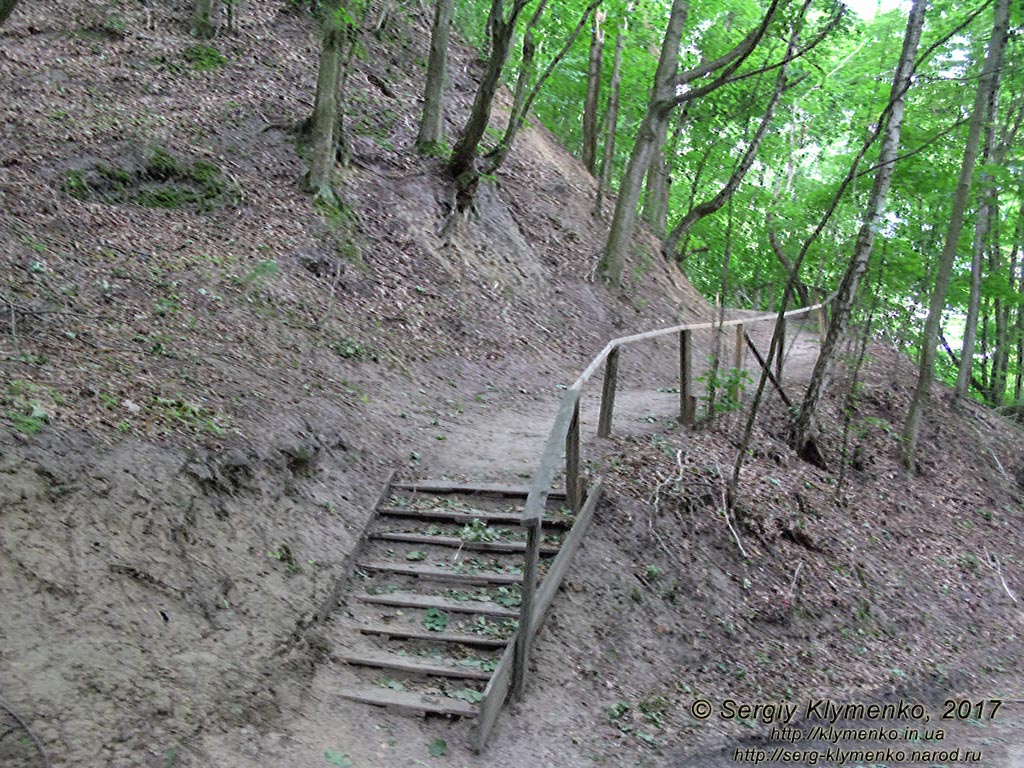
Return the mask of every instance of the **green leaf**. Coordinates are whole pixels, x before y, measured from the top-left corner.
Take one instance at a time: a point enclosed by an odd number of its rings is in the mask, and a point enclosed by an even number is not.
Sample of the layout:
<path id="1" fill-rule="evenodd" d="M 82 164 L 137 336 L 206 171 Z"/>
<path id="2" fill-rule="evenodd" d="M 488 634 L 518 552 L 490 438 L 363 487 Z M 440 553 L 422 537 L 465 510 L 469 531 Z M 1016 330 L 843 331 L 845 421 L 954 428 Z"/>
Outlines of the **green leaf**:
<path id="1" fill-rule="evenodd" d="M 446 740 L 439 737 L 433 740 L 430 744 L 428 749 L 430 757 L 442 757 L 447 754 L 448 746 Z"/>
<path id="2" fill-rule="evenodd" d="M 479 691 L 472 689 L 467 688 L 454 691 L 448 694 L 450 697 L 466 701 L 472 703 L 477 703 L 483 700 L 483 694 Z"/>
<path id="3" fill-rule="evenodd" d="M 423 622 L 424 626 L 430 631 L 439 632 L 443 631 L 447 626 L 449 619 L 448 614 L 436 608 L 430 608 L 426 613 Z"/>
<path id="4" fill-rule="evenodd" d="M 426 559 L 426 555 L 423 551 L 419 550 L 412 550 L 407 552 L 405 556 L 406 560 L 411 561 L 421 561 Z"/>
<path id="5" fill-rule="evenodd" d="M 335 766 L 338 768 L 352 768 L 353 764 L 352 760 L 347 755 L 332 749 L 325 750 L 324 756 L 328 763 Z"/>

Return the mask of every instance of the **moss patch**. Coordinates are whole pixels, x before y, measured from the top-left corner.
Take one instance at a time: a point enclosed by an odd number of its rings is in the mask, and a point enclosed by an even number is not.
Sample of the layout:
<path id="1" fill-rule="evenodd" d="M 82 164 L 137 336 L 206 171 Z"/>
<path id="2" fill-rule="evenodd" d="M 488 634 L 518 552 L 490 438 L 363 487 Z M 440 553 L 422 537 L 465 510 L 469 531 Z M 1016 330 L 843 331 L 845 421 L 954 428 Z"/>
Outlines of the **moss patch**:
<path id="1" fill-rule="evenodd" d="M 131 166 L 120 166 L 97 163 L 90 167 L 65 171 L 60 187 L 64 193 L 77 199 L 113 204 L 131 203 L 147 207 L 164 208 L 189 208 L 207 211 L 234 203 L 237 197 L 237 188 L 229 182 L 217 164 L 204 160 L 188 162 L 175 156 L 163 146 L 153 146 L 146 149 L 139 164 Z"/>
<path id="2" fill-rule="evenodd" d="M 222 67 L 227 64 L 228 60 L 218 49 L 213 46 L 205 44 L 199 44 L 188 47 L 183 53 L 183 57 L 196 71 L 211 71 Z"/>

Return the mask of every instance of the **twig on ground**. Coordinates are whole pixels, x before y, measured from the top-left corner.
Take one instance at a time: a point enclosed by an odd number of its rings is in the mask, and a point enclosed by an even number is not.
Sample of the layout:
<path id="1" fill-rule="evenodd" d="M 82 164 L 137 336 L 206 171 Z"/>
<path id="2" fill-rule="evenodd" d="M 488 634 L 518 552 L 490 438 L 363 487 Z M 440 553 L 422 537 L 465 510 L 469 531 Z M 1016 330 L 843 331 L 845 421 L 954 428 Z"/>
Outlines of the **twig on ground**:
<path id="1" fill-rule="evenodd" d="M 45 768 L 50 768 L 51 764 L 48 756 L 40 740 L 16 712 L 8 706 L 4 700 L 0 698 L 0 708 L 2 708 L 15 720 L 31 739 L 39 753 Z"/>
<path id="2" fill-rule="evenodd" d="M 802 560 L 797 566 L 789 589 L 785 598 L 787 602 L 791 601 L 794 595 L 798 577 L 803 565 Z"/>
<path id="3" fill-rule="evenodd" d="M 1005 591 L 1014 603 L 1019 603 L 1018 599 L 1010 589 L 1001 571 L 1001 565 L 996 557 L 988 552 L 987 548 L 984 550 L 989 567 L 995 571 Z"/>
<path id="4" fill-rule="evenodd" d="M 728 502 L 725 489 L 725 479 L 721 469 L 720 465 L 716 460 L 716 467 L 719 477 L 723 484 L 720 490 L 721 496 L 721 507 L 726 524 L 731 532 L 739 550 L 744 560 L 750 559 L 749 558 L 742 544 L 737 532 L 731 522 L 728 511 Z"/>
<path id="5" fill-rule="evenodd" d="M 978 433 L 980 443 L 988 450 L 1004 479 L 1008 483 L 1010 483 L 1010 479 L 1000 461 L 992 448 L 985 439 L 982 431 L 972 424 L 972 428 Z"/>
<path id="6" fill-rule="evenodd" d="M 666 555 L 682 568 L 682 562 L 670 549 L 664 541 L 657 529 L 654 522 L 657 516 L 659 509 L 661 491 L 669 485 L 674 484 L 678 485 L 683 479 L 684 470 L 682 460 L 683 452 L 681 448 L 676 455 L 676 461 L 679 471 L 678 476 L 665 478 L 656 487 L 651 499 L 653 509 L 648 518 L 648 528 Z"/>

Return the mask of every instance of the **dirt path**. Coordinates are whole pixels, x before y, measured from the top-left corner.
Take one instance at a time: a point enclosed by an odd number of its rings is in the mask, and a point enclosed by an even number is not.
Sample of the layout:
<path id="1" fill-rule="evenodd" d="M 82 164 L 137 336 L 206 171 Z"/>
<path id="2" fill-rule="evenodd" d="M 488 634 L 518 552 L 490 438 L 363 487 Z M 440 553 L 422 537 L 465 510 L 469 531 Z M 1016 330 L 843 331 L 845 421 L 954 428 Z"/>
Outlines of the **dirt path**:
<path id="1" fill-rule="evenodd" d="M 564 390 L 554 387 L 549 395 L 509 408 L 475 403 L 452 424 L 443 441 L 434 441 L 421 450 L 421 475 L 433 477 L 447 475 L 470 479 L 504 480 L 529 478 L 537 465 Z M 655 433 L 667 420 L 674 420 L 679 414 L 678 377 L 672 366 L 638 372 L 629 370 L 629 362 L 626 358 L 620 365 L 620 387 L 616 395 L 613 430 L 616 434 L 639 435 Z M 815 325 L 806 322 L 791 325 L 791 339 L 786 356 L 783 387 L 792 400 L 798 402 L 815 364 L 819 347 Z M 581 403 L 582 434 L 589 454 L 593 456 L 601 393 L 601 371 L 584 386 Z M 766 355 L 771 335 L 771 323 L 764 322 L 753 326 L 751 336 L 762 355 Z M 749 349 L 745 355 L 745 368 L 750 374 L 748 393 L 756 386 L 759 369 Z M 707 369 L 710 348 L 698 350 L 694 357 L 697 378 Z M 731 366 L 733 341 L 730 333 L 723 341 L 723 367 Z M 704 384 L 696 383 L 698 398 L 705 393 Z M 654 381 L 644 384 L 636 381 L 641 377 Z"/>

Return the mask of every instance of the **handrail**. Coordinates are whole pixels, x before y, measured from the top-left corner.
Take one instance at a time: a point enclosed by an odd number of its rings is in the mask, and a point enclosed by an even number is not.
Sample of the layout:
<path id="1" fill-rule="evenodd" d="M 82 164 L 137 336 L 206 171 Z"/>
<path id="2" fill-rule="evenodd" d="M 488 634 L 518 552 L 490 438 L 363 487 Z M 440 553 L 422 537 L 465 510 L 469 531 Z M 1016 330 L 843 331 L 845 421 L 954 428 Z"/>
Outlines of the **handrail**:
<path id="1" fill-rule="evenodd" d="M 770 313 L 757 316 L 727 320 L 685 324 L 640 333 L 611 340 L 581 373 L 569 390 L 579 389 L 590 378 L 612 349 L 628 344 L 684 331 L 711 330 L 755 323 L 770 319 L 778 319 L 778 313 Z M 834 293 L 820 303 L 784 312 L 783 320 L 822 309 L 834 300 L 836 294 Z"/>
<path id="2" fill-rule="evenodd" d="M 756 316 L 717 321 L 682 324 L 621 337 L 609 341 L 564 393 L 538 465 L 531 481 L 523 512 L 523 524 L 527 533 L 519 624 L 514 640 L 514 651 L 505 655 L 500 666 L 502 683 L 487 700 L 488 716 L 480 719 L 475 740 L 477 750 L 482 749 L 495 716 L 510 686 L 521 700 L 525 688 L 526 674 L 533 637 L 558 585 L 546 587 L 538 597 L 537 582 L 542 521 L 552 482 L 562 459 L 563 447 L 566 455 L 566 501 L 580 517 L 592 515 L 600 493 L 600 483 L 594 496 L 585 492 L 579 467 L 581 389 L 602 363 L 608 362 L 606 373 L 605 397 L 609 399 L 606 407 L 602 404 L 602 421 L 609 430 L 617 373 L 617 355 L 609 361 L 610 354 L 627 345 L 673 334 L 680 336 L 681 417 L 688 412 L 692 415 L 692 404 L 686 403 L 690 370 L 690 332 L 743 326 L 767 320 L 780 320 L 780 313 L 768 313 Z M 819 303 L 781 313 L 781 321 L 818 311 L 820 333 L 825 334 L 824 308 L 837 297 L 835 292 Z M 749 340 L 742 328 L 737 335 L 737 360 L 741 344 Z M 579 537 L 586 527 L 581 525 Z"/>

